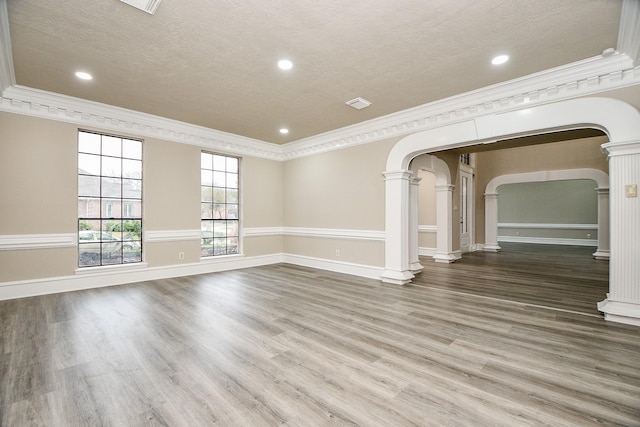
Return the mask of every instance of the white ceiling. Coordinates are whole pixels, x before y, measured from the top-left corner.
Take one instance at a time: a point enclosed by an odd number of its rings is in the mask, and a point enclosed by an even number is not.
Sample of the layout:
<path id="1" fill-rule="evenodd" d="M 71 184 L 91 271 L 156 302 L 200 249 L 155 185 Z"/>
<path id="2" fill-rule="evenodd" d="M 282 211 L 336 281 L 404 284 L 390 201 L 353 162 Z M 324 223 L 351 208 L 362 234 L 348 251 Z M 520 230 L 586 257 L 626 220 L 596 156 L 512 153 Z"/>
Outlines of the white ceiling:
<path id="1" fill-rule="evenodd" d="M 247 0 L 163 0 L 154 16 L 115 0 L 7 0 L 16 84 L 135 110 L 277 144 L 290 142 L 522 76 L 600 55 L 604 49 L 617 47 L 622 0 L 327 0 L 323 1 Z M 374 103 L 364 110 L 351 109 L 344 102 L 360 96 Z M 500 67 L 491 66 L 490 59 L 498 53 L 508 53 L 512 60 Z M 292 59 L 295 67 L 286 73 L 275 65 L 282 58 Z M 89 82 L 78 81 L 73 74 L 77 70 L 89 71 L 95 78 Z M 286 137 L 278 133 L 281 126 L 291 129 Z"/>

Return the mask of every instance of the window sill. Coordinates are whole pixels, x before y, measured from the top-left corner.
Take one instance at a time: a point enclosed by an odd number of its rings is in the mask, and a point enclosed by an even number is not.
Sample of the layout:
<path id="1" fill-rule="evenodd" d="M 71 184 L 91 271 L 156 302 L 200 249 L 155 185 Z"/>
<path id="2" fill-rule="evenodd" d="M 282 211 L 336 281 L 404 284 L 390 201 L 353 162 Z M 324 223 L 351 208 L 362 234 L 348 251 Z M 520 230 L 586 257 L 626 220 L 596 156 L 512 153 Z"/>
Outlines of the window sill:
<path id="1" fill-rule="evenodd" d="M 144 269 L 148 268 L 148 263 L 142 262 L 141 263 L 121 264 L 102 266 L 88 267 L 78 268 L 74 271 L 76 275 L 83 275 L 101 273 L 116 272 L 114 271 L 121 272 L 132 271 Z"/>

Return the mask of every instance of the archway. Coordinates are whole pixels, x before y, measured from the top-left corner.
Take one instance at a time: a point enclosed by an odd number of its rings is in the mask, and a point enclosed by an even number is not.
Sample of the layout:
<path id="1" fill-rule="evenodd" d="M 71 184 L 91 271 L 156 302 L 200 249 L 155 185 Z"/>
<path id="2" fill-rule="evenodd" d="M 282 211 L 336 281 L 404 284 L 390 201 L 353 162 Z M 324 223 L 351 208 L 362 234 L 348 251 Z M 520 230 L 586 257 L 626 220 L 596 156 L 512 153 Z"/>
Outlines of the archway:
<path id="1" fill-rule="evenodd" d="M 409 162 L 418 155 L 447 149 L 479 144 L 489 144 L 499 140 L 571 129 L 596 128 L 607 133 L 610 143 L 602 145 L 609 155 L 611 218 L 610 236 L 611 240 L 610 291 L 606 299 L 599 304 L 598 308 L 605 313 L 607 319 L 640 325 L 640 268 L 637 264 L 640 254 L 637 243 L 640 239 L 640 228 L 637 224 L 640 213 L 637 197 L 630 201 L 633 190 L 640 180 L 640 113 L 633 107 L 621 101 L 607 98 L 582 98 L 501 113 L 479 116 L 469 120 L 423 131 L 405 137 L 392 148 L 387 160 L 385 175 L 386 198 L 385 203 L 385 269 L 381 277 L 384 282 L 398 284 L 408 284 L 414 276 L 409 267 L 410 184 L 413 175 L 409 168 Z"/>
<path id="2" fill-rule="evenodd" d="M 598 247 L 593 256 L 598 259 L 609 259 L 609 176 L 602 171 L 594 169 L 572 169 L 566 170 L 542 171 L 503 175 L 493 178 L 487 185 L 485 191 L 485 243 L 484 250 L 493 251 L 501 250 L 498 241 L 498 187 L 507 184 L 538 182 L 560 181 L 578 179 L 588 179 L 596 182 L 598 199 Z"/>

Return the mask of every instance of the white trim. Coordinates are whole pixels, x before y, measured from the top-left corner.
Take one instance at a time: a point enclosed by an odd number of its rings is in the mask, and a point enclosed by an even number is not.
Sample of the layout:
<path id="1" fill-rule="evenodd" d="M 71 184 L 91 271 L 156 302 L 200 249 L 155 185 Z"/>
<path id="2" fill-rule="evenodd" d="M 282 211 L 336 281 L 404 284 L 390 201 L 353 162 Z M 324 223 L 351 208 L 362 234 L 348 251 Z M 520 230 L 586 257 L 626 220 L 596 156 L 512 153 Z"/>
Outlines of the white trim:
<path id="1" fill-rule="evenodd" d="M 284 233 L 284 227 L 256 227 L 252 228 L 243 228 L 243 237 L 251 237 L 272 236 L 282 236 Z"/>
<path id="2" fill-rule="evenodd" d="M 0 0 L 0 94 L 2 94 L 5 89 L 15 84 L 15 76 L 11 43 L 10 31 L 10 27 L 6 0 Z"/>
<path id="3" fill-rule="evenodd" d="M 501 242 L 526 243 L 538 244 L 561 245 L 582 246 L 597 247 L 597 240 L 589 239 L 552 238 L 540 237 L 511 236 L 498 236 L 498 241 Z"/>
<path id="4" fill-rule="evenodd" d="M 437 252 L 437 248 L 431 248 L 423 247 L 419 247 L 419 255 L 422 256 L 429 257 L 433 257 Z"/>
<path id="5" fill-rule="evenodd" d="M 144 262 L 138 262 L 134 263 L 128 263 L 109 265 L 88 267 L 78 268 L 74 271 L 76 275 L 84 275 L 107 274 L 111 274 L 115 272 L 120 273 L 141 270 L 148 268 L 148 263 Z"/>
<path id="6" fill-rule="evenodd" d="M 438 229 L 437 225 L 419 225 L 418 228 L 418 232 L 421 233 L 437 233 Z"/>
<path id="7" fill-rule="evenodd" d="M 283 254 L 283 262 L 313 268 L 362 277 L 380 280 L 382 274 L 384 270 L 383 268 L 360 264 L 341 262 L 319 258 L 298 255 L 290 254 Z"/>
<path id="8" fill-rule="evenodd" d="M 61 233 L 59 234 L 32 234 L 10 235 L 0 235 L 0 250 L 12 250 L 37 249 L 67 247 L 75 247 L 77 244 L 77 233 Z"/>
<path id="9" fill-rule="evenodd" d="M 596 182 L 598 188 L 609 188 L 609 176 L 604 172 L 598 169 L 582 168 L 575 169 L 555 170 L 547 170 L 523 173 L 501 175 L 493 178 L 487 184 L 485 190 L 485 194 L 492 194 L 499 193 L 498 189 L 501 185 L 522 183 L 558 181 L 573 180 L 592 180 Z M 604 149 L 608 144 L 602 146 Z"/>
<path id="10" fill-rule="evenodd" d="M 617 49 L 621 52 L 625 52 L 632 60 L 634 65 L 639 65 L 640 61 L 640 3 L 636 0 L 623 0 L 619 28 Z"/>
<path id="11" fill-rule="evenodd" d="M 189 230 L 150 230 L 144 231 L 144 240 L 149 243 L 171 241 L 200 240 L 201 238 L 201 231 L 197 229 L 193 229 Z"/>
<path id="12" fill-rule="evenodd" d="M 605 313 L 604 315 L 606 320 L 638 326 L 640 326 L 640 304 L 633 302 L 616 301 L 611 299 L 610 294 L 607 294 L 607 298 L 597 304 L 598 310 Z"/>
<path id="13" fill-rule="evenodd" d="M 598 224 L 563 224 L 541 223 L 498 223 L 498 228 L 514 228 L 537 229 L 551 229 L 574 230 L 591 230 L 598 229 Z"/>
<path id="14" fill-rule="evenodd" d="M 92 269 L 83 274 L 72 276 L 64 276 L 41 279 L 6 282 L 0 283 L 0 300 L 4 300 L 57 293 L 96 288 L 162 279 L 209 273 L 281 263 L 283 258 L 282 253 L 262 256 L 250 257 L 239 256 L 227 257 L 217 260 L 208 259 L 198 263 L 182 264 L 158 267 L 115 269 Z"/>
<path id="15" fill-rule="evenodd" d="M 381 267 L 334 261 L 311 257 L 289 254 L 278 253 L 263 256 L 247 257 L 240 255 L 204 259 L 198 263 L 181 264 L 158 267 L 150 267 L 138 264 L 138 269 L 133 265 L 128 268 L 92 268 L 74 276 L 64 276 L 49 278 L 8 282 L 0 282 L 0 300 L 5 300 L 104 287 L 155 280 L 255 267 L 259 266 L 286 263 L 379 280 L 383 271 Z"/>
<path id="16" fill-rule="evenodd" d="M 288 236 L 309 237 L 315 237 L 339 239 L 360 240 L 385 241 L 385 231 L 367 230 L 335 229 L 315 228 L 290 227 L 283 227 L 283 234 Z"/>
<path id="17" fill-rule="evenodd" d="M 13 84 L 5 88 L 0 99 L 0 111 L 5 111 L 145 137 L 157 138 L 232 153 L 283 161 L 401 136 L 460 123 L 490 114 L 501 114 L 554 102 L 592 95 L 605 91 L 640 84 L 640 67 L 633 68 L 632 60 L 622 52 L 608 57 L 598 56 L 426 104 L 286 144 L 279 145 L 135 111 Z M 0 56 L 6 56 L 7 52 L 0 48 Z"/>

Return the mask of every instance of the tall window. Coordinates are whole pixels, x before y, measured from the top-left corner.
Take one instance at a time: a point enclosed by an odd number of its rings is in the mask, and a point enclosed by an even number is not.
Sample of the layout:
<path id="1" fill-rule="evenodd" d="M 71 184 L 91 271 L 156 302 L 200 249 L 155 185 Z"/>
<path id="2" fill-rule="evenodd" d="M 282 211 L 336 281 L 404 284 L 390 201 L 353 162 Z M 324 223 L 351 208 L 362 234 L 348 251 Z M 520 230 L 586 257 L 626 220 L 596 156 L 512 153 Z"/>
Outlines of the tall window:
<path id="1" fill-rule="evenodd" d="M 85 267 L 142 262 L 142 141 L 84 131 L 79 131 L 78 146 L 78 229 L 79 267 Z"/>
<path id="2" fill-rule="evenodd" d="M 204 257 L 234 254 L 239 253 L 239 162 L 238 158 L 211 153 L 201 152 L 201 255 Z"/>

